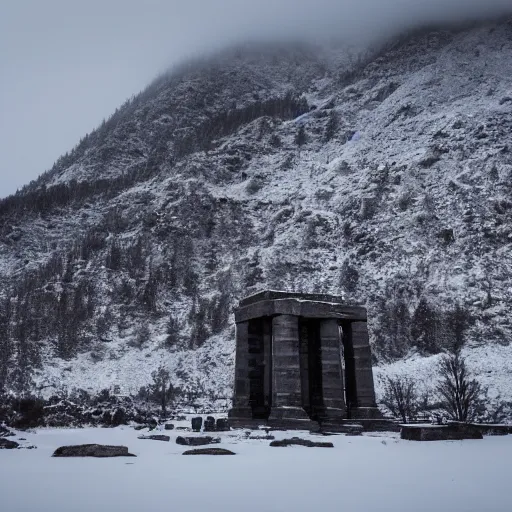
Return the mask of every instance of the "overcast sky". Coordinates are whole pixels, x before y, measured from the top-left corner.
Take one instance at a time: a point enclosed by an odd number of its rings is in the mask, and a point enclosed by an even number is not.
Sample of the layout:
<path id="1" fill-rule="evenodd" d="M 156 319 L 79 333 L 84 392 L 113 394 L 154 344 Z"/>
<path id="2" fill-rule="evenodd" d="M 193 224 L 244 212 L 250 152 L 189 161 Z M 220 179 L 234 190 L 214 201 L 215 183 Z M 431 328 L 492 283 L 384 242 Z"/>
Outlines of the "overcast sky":
<path id="1" fill-rule="evenodd" d="M 245 39 L 328 35 L 368 34 L 433 20 L 456 19 L 462 16 L 495 14 L 511 8 L 512 0 L 119 0 L 0 0 L 0 197 L 11 193 L 49 168 L 59 156 L 73 147 L 81 137 L 94 128 L 127 98 L 143 89 L 157 74 L 185 58 Z"/>

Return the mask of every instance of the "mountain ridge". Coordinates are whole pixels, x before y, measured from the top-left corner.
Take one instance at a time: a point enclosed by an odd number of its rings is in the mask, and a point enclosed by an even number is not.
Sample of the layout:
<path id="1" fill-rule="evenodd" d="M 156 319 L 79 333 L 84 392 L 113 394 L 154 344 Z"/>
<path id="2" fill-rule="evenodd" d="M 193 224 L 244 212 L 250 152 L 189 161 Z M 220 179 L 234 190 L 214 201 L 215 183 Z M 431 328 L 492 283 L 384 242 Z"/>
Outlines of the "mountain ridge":
<path id="1" fill-rule="evenodd" d="M 115 384 L 131 395 L 151 380 L 151 369 L 163 363 L 178 387 L 218 396 L 230 395 L 235 338 L 229 312 L 240 297 L 262 288 L 342 294 L 349 299 L 367 304 L 377 373 L 416 371 L 419 354 L 434 359 L 462 331 L 469 358 L 490 350 L 489 362 L 474 360 L 473 370 L 498 394 L 511 399 L 512 390 L 504 384 L 510 343 L 512 221 L 510 136 L 512 99 L 511 65 L 512 25 L 505 21 L 461 30 L 424 31 L 362 59 L 335 49 L 319 55 L 303 47 L 250 54 L 228 52 L 221 63 L 163 78 L 128 103 L 25 191 L 0 202 L 0 273 L 3 291 L 0 320 L 4 356 L 0 362 L 0 387 L 19 391 L 36 390 L 46 393 L 74 387 L 98 391 Z M 487 374 L 489 364 L 495 364 L 495 373 Z"/>

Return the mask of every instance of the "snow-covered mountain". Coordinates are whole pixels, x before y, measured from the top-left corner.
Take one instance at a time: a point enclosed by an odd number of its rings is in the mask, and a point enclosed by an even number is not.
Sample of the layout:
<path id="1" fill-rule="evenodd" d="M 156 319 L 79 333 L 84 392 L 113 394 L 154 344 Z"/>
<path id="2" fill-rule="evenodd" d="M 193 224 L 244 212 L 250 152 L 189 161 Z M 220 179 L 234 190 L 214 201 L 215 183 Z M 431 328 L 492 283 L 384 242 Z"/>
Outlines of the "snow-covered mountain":
<path id="1" fill-rule="evenodd" d="M 512 20 L 459 30 L 418 31 L 378 50 L 361 51 L 306 45 L 262 45 L 233 48 L 207 61 L 192 63 L 159 78 L 146 90 L 126 103 L 50 170 L 19 193 L 0 202 L 0 387 L 21 391 L 30 389 L 46 395 L 74 387 L 92 391 L 118 386 L 121 393 L 134 394 L 151 380 L 151 372 L 161 364 L 169 369 L 174 384 L 214 399 L 231 395 L 234 354 L 234 328 L 231 309 L 242 296 L 262 288 L 341 294 L 368 306 L 377 375 L 406 371 L 430 383 L 437 354 L 455 339 L 463 336 L 470 366 L 493 394 L 512 401 L 512 317 Z"/>

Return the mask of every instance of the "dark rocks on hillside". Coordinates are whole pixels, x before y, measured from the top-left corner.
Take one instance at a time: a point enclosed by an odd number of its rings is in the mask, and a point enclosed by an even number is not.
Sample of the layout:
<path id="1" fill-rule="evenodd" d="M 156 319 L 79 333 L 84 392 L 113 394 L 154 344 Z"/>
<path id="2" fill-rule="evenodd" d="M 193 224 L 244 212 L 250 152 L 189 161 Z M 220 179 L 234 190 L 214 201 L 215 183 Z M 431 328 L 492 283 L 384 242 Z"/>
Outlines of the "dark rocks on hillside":
<path id="1" fill-rule="evenodd" d="M 276 447 L 285 447 L 298 445 L 297 446 L 313 447 L 332 448 L 334 447 L 333 443 L 327 442 L 315 442 L 308 440 L 301 439 L 301 438 L 294 437 L 290 439 L 272 441 L 269 446 Z"/>
<path id="2" fill-rule="evenodd" d="M 158 426 L 158 422 L 154 419 L 153 419 L 148 422 L 148 428 L 151 430 L 153 430 L 157 428 Z"/>
<path id="3" fill-rule="evenodd" d="M 124 446 L 101 445 L 97 444 L 86 444 L 84 445 L 76 445 L 59 447 L 54 452 L 53 457 L 95 457 L 99 458 L 118 457 L 126 456 L 127 457 L 134 457 L 136 456 L 128 452 L 128 448 Z"/>
<path id="4" fill-rule="evenodd" d="M 126 412 L 123 408 L 119 408 L 115 410 L 115 411 L 112 415 L 111 422 L 111 426 L 115 427 L 120 425 L 124 425 L 127 424 L 127 416 Z"/>
<path id="5" fill-rule="evenodd" d="M 176 439 L 176 443 L 180 445 L 193 446 L 198 446 L 212 444 L 217 444 L 221 442 L 220 438 L 214 438 L 210 436 L 196 437 L 186 437 L 178 436 Z"/>
<path id="6" fill-rule="evenodd" d="M 145 425 L 138 425 L 134 427 L 134 430 L 138 431 L 142 430 L 146 428 L 149 428 Z"/>
<path id="7" fill-rule="evenodd" d="M 424 156 L 418 163 L 421 167 L 425 168 L 429 168 L 431 167 L 441 159 L 441 152 L 436 149 L 432 149 L 428 151 L 427 152 Z"/>
<path id="8" fill-rule="evenodd" d="M 378 208 L 378 198 L 373 196 L 361 197 L 361 202 L 359 214 L 361 219 L 366 220 L 372 218 L 375 214 Z"/>
<path id="9" fill-rule="evenodd" d="M 110 426 L 111 424 L 112 415 L 110 411 L 104 411 L 104 412 L 101 417 L 101 423 L 106 426 Z"/>
<path id="10" fill-rule="evenodd" d="M 15 435 L 14 433 L 9 430 L 5 427 L 4 426 L 0 426 L 0 437 L 14 437 Z"/>
<path id="11" fill-rule="evenodd" d="M 443 243 L 447 245 L 453 243 L 455 240 L 453 229 L 449 228 L 446 228 L 441 230 L 438 234 L 439 238 L 441 239 Z"/>
<path id="12" fill-rule="evenodd" d="M 170 437 L 165 435 L 150 435 L 148 436 L 139 436 L 138 439 L 151 440 L 163 441 L 168 442 L 170 441 Z"/>
<path id="13" fill-rule="evenodd" d="M 144 409 L 140 410 L 135 402 L 129 397 L 116 397 L 103 392 L 94 397 L 84 394 L 69 399 L 56 395 L 51 397 L 44 401 L 36 398 L 27 398 L 20 401 L 13 398 L 3 402 L 3 414 L 9 424 L 17 428 L 34 428 L 39 426 L 50 427 L 68 427 L 72 426 L 79 427 L 84 425 L 105 426 L 111 427 L 126 424 L 131 421 L 141 424 L 149 423 L 148 412 Z"/>
<path id="14" fill-rule="evenodd" d="M 235 455 L 235 453 L 229 450 L 220 448 L 206 448 L 202 449 L 198 449 L 188 450 L 184 452 L 183 451 L 183 455 Z"/>
<path id="15" fill-rule="evenodd" d="M 5 438 L 0 438 L 0 449 L 15 449 L 19 447 L 19 445 L 17 442 L 9 440 Z"/>

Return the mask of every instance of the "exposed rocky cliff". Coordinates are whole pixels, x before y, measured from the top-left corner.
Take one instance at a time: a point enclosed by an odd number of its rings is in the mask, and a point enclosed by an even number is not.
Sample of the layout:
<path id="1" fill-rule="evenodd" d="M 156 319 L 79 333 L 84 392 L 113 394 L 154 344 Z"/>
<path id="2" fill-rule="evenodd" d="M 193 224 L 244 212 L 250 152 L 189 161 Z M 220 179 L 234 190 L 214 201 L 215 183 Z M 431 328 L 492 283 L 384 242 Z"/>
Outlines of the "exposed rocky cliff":
<path id="1" fill-rule="evenodd" d="M 483 382 L 509 399 L 512 325 L 512 23 L 506 21 L 464 30 L 423 31 L 401 39 L 379 51 L 356 53 L 340 48 L 321 48 L 304 45 L 243 47 L 223 53 L 210 61 L 191 64 L 158 79 L 148 89 L 129 101 L 38 180 L 0 203 L 0 272 L 2 298 L 0 306 L 0 387 L 21 391 L 29 389 L 46 394 L 75 387 L 95 391 L 117 385 L 121 393 L 134 394 L 151 380 L 151 372 L 161 364 L 169 368 L 173 384 L 213 399 L 230 395 L 234 355 L 234 328 L 230 310 L 241 296 L 265 288 L 340 294 L 368 305 L 377 373 L 411 371 L 429 380 L 435 355 L 450 344 L 463 339 L 470 364 Z"/>

